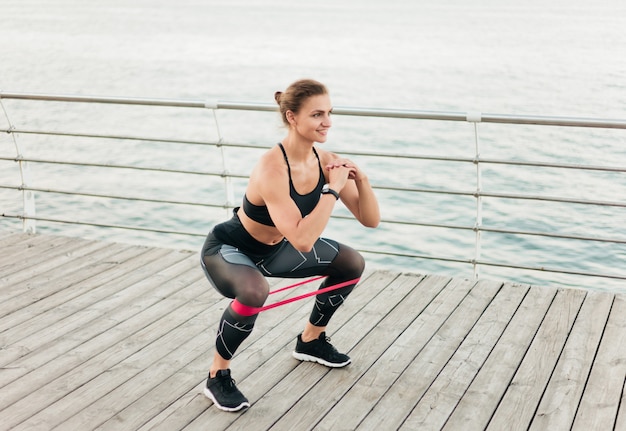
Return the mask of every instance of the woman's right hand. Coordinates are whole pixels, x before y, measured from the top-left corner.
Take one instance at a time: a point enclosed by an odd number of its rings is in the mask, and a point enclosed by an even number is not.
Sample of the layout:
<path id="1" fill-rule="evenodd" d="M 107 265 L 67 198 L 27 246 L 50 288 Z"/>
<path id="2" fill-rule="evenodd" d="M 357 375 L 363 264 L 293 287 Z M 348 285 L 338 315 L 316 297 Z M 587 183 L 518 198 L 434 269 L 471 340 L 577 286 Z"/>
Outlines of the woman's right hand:
<path id="1" fill-rule="evenodd" d="M 338 159 L 332 163 L 329 164 L 325 167 L 328 171 L 328 181 L 330 188 L 331 188 L 339 193 L 343 188 L 347 182 L 353 170 L 347 166 Z"/>

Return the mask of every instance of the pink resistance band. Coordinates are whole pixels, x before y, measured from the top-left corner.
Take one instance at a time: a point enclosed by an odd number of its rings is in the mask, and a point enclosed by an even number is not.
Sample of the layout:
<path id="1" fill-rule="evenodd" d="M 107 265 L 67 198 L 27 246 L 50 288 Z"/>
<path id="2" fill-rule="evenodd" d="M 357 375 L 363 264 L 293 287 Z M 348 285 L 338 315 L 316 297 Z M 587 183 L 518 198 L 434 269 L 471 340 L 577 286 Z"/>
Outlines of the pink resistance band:
<path id="1" fill-rule="evenodd" d="M 358 283 L 361 278 L 357 278 L 350 280 L 326 287 L 294 297 L 286 299 L 260 307 L 252 307 L 242 304 L 236 299 L 231 304 L 233 311 L 243 316 L 251 316 L 270 309 L 293 302 L 312 296 L 338 289 L 349 285 Z M 303 281 L 269 292 L 269 294 L 273 294 L 324 278 L 326 276 L 321 276 Z"/>

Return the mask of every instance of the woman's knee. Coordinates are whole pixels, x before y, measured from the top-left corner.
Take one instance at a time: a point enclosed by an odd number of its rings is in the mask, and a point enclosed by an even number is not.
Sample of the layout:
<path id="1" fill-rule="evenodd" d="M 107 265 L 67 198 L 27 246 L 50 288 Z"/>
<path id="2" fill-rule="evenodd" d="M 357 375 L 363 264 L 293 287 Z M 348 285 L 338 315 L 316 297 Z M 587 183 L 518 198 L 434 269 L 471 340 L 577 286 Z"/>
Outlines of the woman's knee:
<path id="1" fill-rule="evenodd" d="M 356 263 L 356 269 L 358 273 L 359 276 L 361 276 L 365 269 L 365 260 L 362 255 L 358 252 L 356 252 L 357 254 Z"/>
<path id="2" fill-rule="evenodd" d="M 261 307 L 265 302 L 269 294 L 269 285 L 264 277 L 260 274 L 257 276 L 244 278 L 238 280 L 236 288 L 236 299 L 243 304 L 252 307 Z"/>
<path id="3" fill-rule="evenodd" d="M 337 262 L 341 267 L 344 273 L 347 277 L 356 278 L 361 276 L 365 268 L 365 261 L 363 257 L 359 252 L 352 248 L 341 244 Z"/>
<path id="4" fill-rule="evenodd" d="M 352 248 L 343 244 L 338 244 L 338 253 L 327 268 L 326 274 L 336 279 L 347 280 L 361 277 L 362 274 L 365 268 L 365 260 L 359 252 Z"/>

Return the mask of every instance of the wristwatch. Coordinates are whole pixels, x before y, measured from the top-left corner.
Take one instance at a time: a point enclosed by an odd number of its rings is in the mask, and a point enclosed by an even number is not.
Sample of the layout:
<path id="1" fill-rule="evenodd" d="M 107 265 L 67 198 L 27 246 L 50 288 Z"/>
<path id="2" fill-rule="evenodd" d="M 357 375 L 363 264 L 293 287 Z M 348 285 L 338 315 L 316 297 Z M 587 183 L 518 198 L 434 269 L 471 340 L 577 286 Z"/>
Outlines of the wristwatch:
<path id="1" fill-rule="evenodd" d="M 339 193 L 334 190 L 330 188 L 329 184 L 325 184 L 322 189 L 321 194 L 332 194 L 338 201 L 340 197 Z"/>

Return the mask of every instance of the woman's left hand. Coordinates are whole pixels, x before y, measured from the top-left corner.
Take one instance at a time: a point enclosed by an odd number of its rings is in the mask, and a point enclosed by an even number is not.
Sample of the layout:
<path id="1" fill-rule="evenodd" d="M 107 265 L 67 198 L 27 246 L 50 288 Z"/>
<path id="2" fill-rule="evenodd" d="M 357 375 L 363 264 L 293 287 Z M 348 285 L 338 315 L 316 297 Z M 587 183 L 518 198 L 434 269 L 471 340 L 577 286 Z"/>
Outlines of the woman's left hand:
<path id="1" fill-rule="evenodd" d="M 330 163 L 325 166 L 328 170 L 339 167 L 344 167 L 348 168 L 350 172 L 349 171 L 348 179 L 356 180 L 363 177 L 363 173 L 355 163 L 348 159 L 344 158 L 337 158 Z"/>

